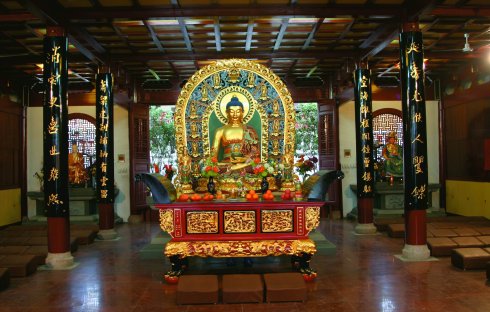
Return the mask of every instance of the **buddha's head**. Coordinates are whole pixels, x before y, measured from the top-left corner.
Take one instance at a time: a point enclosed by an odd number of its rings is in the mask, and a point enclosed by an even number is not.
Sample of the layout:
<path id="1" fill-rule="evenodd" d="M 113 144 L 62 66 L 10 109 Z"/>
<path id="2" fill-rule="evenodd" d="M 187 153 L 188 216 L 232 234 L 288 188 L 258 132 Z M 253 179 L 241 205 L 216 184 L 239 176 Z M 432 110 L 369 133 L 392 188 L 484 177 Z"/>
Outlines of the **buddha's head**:
<path id="1" fill-rule="evenodd" d="M 227 104 L 226 109 L 229 124 L 235 124 L 242 123 L 243 119 L 244 108 L 243 105 L 238 98 L 239 97 L 233 96 Z"/>

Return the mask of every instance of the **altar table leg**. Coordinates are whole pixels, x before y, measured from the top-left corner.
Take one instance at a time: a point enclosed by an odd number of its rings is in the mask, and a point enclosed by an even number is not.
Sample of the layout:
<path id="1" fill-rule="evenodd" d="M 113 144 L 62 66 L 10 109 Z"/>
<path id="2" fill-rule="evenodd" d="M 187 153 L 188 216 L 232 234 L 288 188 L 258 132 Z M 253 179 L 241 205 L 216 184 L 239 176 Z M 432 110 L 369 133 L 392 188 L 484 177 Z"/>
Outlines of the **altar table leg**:
<path id="1" fill-rule="evenodd" d="M 306 253 L 302 253 L 299 255 L 294 255 L 291 257 L 291 261 L 294 268 L 303 274 L 304 279 L 307 281 L 313 280 L 317 275 L 316 271 L 310 268 L 310 262 L 313 255 L 313 254 Z"/>

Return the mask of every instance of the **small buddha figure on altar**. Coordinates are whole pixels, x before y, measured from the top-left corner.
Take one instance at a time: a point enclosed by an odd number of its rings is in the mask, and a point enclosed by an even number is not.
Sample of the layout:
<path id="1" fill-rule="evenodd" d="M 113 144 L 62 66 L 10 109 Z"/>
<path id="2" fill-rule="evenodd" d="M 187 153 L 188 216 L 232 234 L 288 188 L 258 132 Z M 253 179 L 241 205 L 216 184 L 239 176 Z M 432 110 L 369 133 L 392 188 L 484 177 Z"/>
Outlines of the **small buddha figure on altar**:
<path id="1" fill-rule="evenodd" d="M 206 86 L 204 84 L 201 88 L 201 101 L 205 102 L 209 101 L 208 95 L 208 91 Z"/>
<path id="2" fill-rule="evenodd" d="M 220 162 L 232 164 L 230 170 L 239 170 L 247 166 L 246 161 L 248 159 L 252 159 L 260 155 L 258 135 L 254 128 L 243 123 L 244 107 L 237 96 L 233 96 L 226 106 L 227 124 L 217 129 L 215 135 L 212 147 L 213 156 L 218 157 L 220 150 L 223 150 L 223 156 Z"/>
<path id="3" fill-rule="evenodd" d="M 68 165 L 69 183 L 73 185 L 80 185 L 85 183 L 88 179 L 88 175 L 86 169 L 85 171 L 83 155 L 78 151 L 78 147 L 76 141 L 72 141 L 72 150 L 68 157 Z"/>
<path id="4" fill-rule="evenodd" d="M 180 175 L 181 179 L 181 183 L 188 183 L 191 181 L 192 171 L 192 160 L 189 154 L 188 153 L 187 149 L 184 149 L 184 154 L 180 161 L 180 169 L 181 173 Z"/>
<path id="5" fill-rule="evenodd" d="M 277 99 L 276 98 L 273 102 L 272 107 L 272 116 L 276 117 L 279 116 L 279 103 Z"/>
<path id="6" fill-rule="evenodd" d="M 399 177 L 403 176 L 403 151 L 401 146 L 397 142 L 397 138 L 396 133 L 397 132 L 393 131 L 388 134 L 387 138 L 387 142 L 384 148 L 383 147 L 382 155 L 385 160 L 385 171 L 387 176 Z"/>

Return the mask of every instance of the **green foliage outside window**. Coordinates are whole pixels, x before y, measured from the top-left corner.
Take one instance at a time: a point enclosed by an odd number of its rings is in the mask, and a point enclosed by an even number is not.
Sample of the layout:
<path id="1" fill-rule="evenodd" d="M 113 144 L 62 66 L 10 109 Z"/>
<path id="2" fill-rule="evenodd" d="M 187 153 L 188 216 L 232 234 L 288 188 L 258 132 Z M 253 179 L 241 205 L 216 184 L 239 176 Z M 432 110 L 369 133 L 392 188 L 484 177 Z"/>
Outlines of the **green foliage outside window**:
<path id="1" fill-rule="evenodd" d="M 164 106 L 150 106 L 150 128 L 149 132 L 150 146 L 150 158 L 152 164 L 157 164 L 159 168 L 163 168 L 165 164 L 171 164 L 176 163 L 176 150 L 175 131 L 172 107 Z"/>
<path id="2" fill-rule="evenodd" d="M 318 110 L 317 103 L 300 103 L 295 105 L 296 111 L 296 150 L 295 157 L 303 154 L 311 156 L 318 156 Z"/>

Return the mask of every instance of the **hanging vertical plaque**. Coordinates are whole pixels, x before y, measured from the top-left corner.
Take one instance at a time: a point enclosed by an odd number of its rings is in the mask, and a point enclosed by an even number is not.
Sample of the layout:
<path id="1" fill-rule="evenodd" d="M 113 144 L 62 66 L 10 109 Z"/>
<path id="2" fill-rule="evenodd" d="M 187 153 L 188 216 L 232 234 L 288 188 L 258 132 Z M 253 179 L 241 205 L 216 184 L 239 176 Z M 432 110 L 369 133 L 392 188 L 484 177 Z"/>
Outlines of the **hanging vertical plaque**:
<path id="1" fill-rule="evenodd" d="M 404 32 L 400 34 L 400 47 L 402 95 L 403 128 L 404 150 L 404 172 L 405 194 L 405 209 L 410 210 L 422 210 L 428 208 L 428 191 L 427 154 L 426 117 L 424 84 L 423 51 L 423 45 L 422 34 L 419 30 L 418 31 Z"/>
<path id="2" fill-rule="evenodd" d="M 68 41 L 65 36 L 46 36 L 44 39 L 44 53 L 45 57 L 43 71 L 43 82 L 45 89 L 45 93 L 43 105 L 43 141 L 44 145 L 43 152 L 43 173 L 45 213 L 47 217 L 64 217 L 69 216 L 68 173 L 68 142 L 66 136 L 68 132 L 67 93 L 67 56 Z"/>
<path id="3" fill-rule="evenodd" d="M 370 71 L 367 69 L 357 69 L 355 72 L 355 86 L 354 90 L 355 96 L 355 110 L 356 132 L 357 178 L 357 184 L 358 188 L 357 193 L 358 198 L 373 197 L 374 179 L 373 144 L 372 111 L 371 84 Z"/>
<path id="4" fill-rule="evenodd" d="M 96 152 L 97 154 L 96 159 L 97 199 L 99 203 L 114 203 L 114 150 L 113 111 L 113 91 L 112 93 L 113 79 L 112 74 L 108 73 L 97 74 L 96 83 Z"/>

